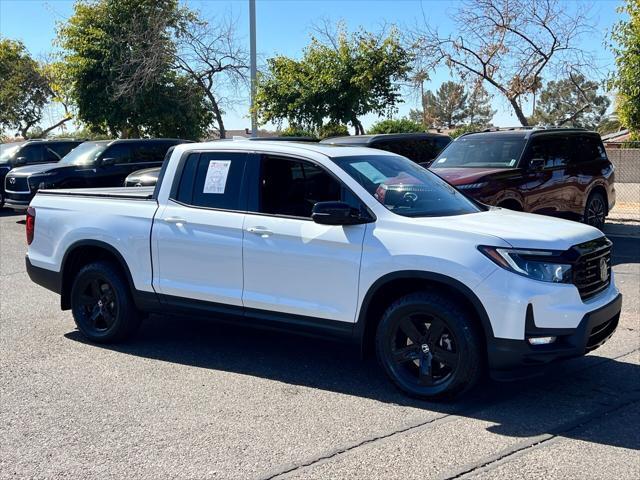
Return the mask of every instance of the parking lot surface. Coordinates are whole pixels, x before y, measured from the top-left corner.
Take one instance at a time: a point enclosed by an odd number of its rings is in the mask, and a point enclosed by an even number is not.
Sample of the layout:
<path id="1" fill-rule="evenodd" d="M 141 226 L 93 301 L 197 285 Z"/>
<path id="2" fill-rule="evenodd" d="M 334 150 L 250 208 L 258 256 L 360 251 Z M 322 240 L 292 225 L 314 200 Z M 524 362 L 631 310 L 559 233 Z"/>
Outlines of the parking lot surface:
<path id="1" fill-rule="evenodd" d="M 544 377 L 506 384 L 487 382 L 457 403 L 432 403 L 409 399 L 391 387 L 373 361 L 361 361 L 352 348 L 318 340 L 220 325 L 190 318 L 153 316 L 144 323 L 135 341 L 113 347 L 86 344 L 76 330 L 70 312 L 59 311 L 59 297 L 30 282 L 24 270 L 25 239 L 22 217 L 0 210 L 0 478 L 136 478 L 151 479 L 384 478 L 640 478 L 640 378 L 639 355 L 640 238 L 634 225 L 614 225 L 614 272 L 624 298 L 620 324 L 613 338 L 603 347 L 584 357 L 560 364 Z"/>

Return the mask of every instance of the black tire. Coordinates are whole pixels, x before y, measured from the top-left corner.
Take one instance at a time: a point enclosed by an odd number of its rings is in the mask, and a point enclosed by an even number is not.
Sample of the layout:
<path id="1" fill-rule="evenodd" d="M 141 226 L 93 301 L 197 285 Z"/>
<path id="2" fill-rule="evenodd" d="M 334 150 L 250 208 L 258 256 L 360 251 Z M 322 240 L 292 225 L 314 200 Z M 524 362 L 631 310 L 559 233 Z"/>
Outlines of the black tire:
<path id="1" fill-rule="evenodd" d="M 376 336 L 376 355 L 385 372 L 397 387 L 410 396 L 429 400 L 450 399 L 473 388 L 484 374 L 484 341 L 470 313 L 449 296 L 434 291 L 409 294 L 394 302 L 385 312 L 378 326 Z"/>
<path id="2" fill-rule="evenodd" d="M 604 228 L 605 221 L 607 213 L 607 204 L 604 195 L 598 192 L 594 192 L 589 195 L 586 203 L 582 221 L 587 224 L 595 227 L 601 230 Z"/>
<path id="3" fill-rule="evenodd" d="M 128 283 L 118 268 L 108 261 L 99 261 L 85 266 L 79 271 L 73 282 L 71 293 L 71 304 L 73 317 L 78 328 L 85 337 L 93 342 L 100 343 L 107 343 L 125 340 L 134 334 L 141 322 L 141 317 L 134 305 Z"/>
<path id="4" fill-rule="evenodd" d="M 5 201 L 4 194 L 4 193 L 0 191 L 0 208 L 1 210 L 4 206 Z"/>

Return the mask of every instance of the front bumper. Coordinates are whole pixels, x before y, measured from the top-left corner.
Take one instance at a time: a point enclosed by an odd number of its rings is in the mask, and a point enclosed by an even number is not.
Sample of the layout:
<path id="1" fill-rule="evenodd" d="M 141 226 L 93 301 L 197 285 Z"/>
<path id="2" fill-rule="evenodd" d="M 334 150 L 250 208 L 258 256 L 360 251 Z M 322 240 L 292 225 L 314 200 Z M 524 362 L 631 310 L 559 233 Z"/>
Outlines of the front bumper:
<path id="1" fill-rule="evenodd" d="M 562 328 L 541 328 L 536 326 L 533 309 L 527 308 L 525 323 L 525 340 L 519 340 L 495 338 L 488 340 L 488 359 L 492 378 L 499 380 L 523 378 L 543 372 L 541 368 L 555 361 L 581 356 L 597 348 L 606 342 L 613 334 L 617 327 L 621 310 L 622 300 L 622 295 L 618 294 L 611 302 L 584 315 L 577 327 L 572 329 Z M 558 338 L 553 344 L 533 346 L 528 343 L 527 338 L 545 336 L 554 336 Z"/>
<path id="2" fill-rule="evenodd" d="M 20 193 L 6 192 L 5 199 L 5 205 L 7 208 L 11 208 L 15 210 L 26 210 L 35 194 L 27 193 Z"/>

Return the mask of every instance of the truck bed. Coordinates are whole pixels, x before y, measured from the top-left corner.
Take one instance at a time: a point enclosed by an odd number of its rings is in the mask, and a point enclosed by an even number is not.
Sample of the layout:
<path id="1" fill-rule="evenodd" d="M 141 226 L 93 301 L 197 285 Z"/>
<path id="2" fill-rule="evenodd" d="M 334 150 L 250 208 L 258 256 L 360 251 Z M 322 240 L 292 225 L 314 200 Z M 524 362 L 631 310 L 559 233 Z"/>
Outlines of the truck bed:
<path id="1" fill-rule="evenodd" d="M 109 188 L 88 188 L 39 190 L 37 194 L 48 195 L 56 195 L 73 196 L 92 197 L 118 199 L 147 200 L 152 198 L 155 187 L 113 187 Z"/>

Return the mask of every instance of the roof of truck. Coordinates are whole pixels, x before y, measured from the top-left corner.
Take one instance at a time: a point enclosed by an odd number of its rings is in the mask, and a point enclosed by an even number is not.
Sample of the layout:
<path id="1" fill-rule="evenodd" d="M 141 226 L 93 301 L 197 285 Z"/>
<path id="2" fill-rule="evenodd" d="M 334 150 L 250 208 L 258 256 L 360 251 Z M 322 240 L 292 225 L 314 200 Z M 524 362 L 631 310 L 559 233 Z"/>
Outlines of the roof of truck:
<path id="1" fill-rule="evenodd" d="M 209 150 L 236 150 L 269 152 L 286 154 L 288 152 L 293 153 L 312 152 L 322 154 L 328 157 L 333 158 L 351 156 L 374 155 L 379 156 L 383 155 L 394 156 L 398 156 L 393 153 L 361 146 L 339 146 L 328 144 L 278 141 L 279 142 L 261 142 L 242 140 L 219 141 L 185 144 L 179 146 L 183 151 L 200 150 L 204 149 Z"/>

